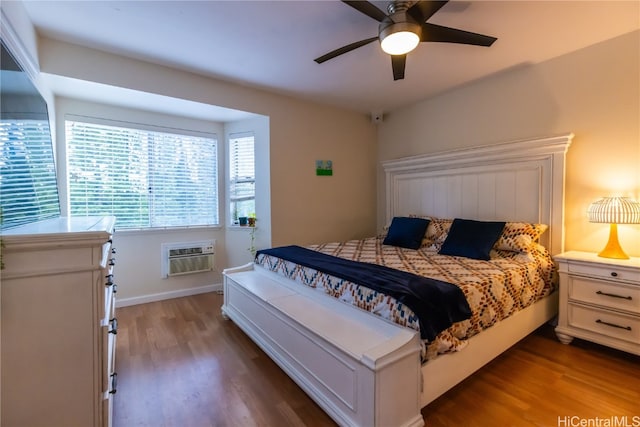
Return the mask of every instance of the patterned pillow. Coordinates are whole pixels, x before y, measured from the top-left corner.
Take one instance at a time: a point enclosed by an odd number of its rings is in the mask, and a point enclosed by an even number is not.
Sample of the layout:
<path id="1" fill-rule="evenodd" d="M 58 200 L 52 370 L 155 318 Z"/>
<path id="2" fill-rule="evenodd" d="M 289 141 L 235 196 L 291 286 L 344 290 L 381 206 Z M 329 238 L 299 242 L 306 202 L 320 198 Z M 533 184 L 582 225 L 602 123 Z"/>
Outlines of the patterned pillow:
<path id="1" fill-rule="evenodd" d="M 438 217 L 411 214 L 410 217 L 422 218 L 430 220 L 426 233 L 422 241 L 421 249 L 432 250 L 438 251 L 441 247 L 447 236 L 449 230 L 453 221 L 452 219 L 436 218 Z"/>
<path id="2" fill-rule="evenodd" d="M 508 251 L 529 253 L 532 243 L 537 243 L 540 237 L 549 227 L 545 224 L 541 224 L 518 222 L 507 222 L 501 236 L 492 249 Z M 408 216 L 427 219 L 431 219 L 422 242 L 421 249 L 439 251 L 447 236 L 454 219 L 440 218 L 429 216 L 412 214 Z"/>
<path id="3" fill-rule="evenodd" d="M 437 218 L 432 218 L 427 229 L 425 240 L 423 240 L 423 246 L 433 250 L 439 251 L 447 237 L 449 231 L 453 222 L 453 219 Z M 425 242 L 426 239 L 429 242 Z"/>
<path id="4" fill-rule="evenodd" d="M 548 226 L 544 224 L 538 224 L 518 222 L 507 222 L 501 236 L 494 246 L 494 249 L 499 250 L 503 250 L 517 252 L 529 252 L 531 247 L 532 243 L 537 242 L 542 234 L 547 230 Z"/>

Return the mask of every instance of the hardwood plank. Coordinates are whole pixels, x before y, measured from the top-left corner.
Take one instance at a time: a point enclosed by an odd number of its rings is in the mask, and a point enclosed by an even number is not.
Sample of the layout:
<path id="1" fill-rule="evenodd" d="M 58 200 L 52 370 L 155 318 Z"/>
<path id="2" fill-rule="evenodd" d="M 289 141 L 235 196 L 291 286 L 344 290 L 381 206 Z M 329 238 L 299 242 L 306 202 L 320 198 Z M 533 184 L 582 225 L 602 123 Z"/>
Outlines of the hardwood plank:
<path id="1" fill-rule="evenodd" d="M 231 321 L 223 320 L 220 314 L 223 295 L 211 293 L 117 309 L 119 327 L 116 354 L 116 369 L 118 373 L 118 391 L 115 396 L 114 427 L 151 426 L 235 427 L 240 426 L 335 426 L 334 422 Z M 558 426 L 559 417 L 573 416 L 585 419 L 620 417 L 640 417 L 640 357 L 579 340 L 566 347 L 556 340 L 551 326 L 546 324 L 421 411 L 428 427 L 451 426 Z"/>
<path id="2" fill-rule="evenodd" d="M 451 426 L 465 419 L 464 425 L 480 425 L 491 420 L 493 425 L 534 426 L 558 426 L 558 417 L 573 416 L 584 419 L 620 417 L 627 416 L 630 423 L 633 416 L 640 416 L 640 357 L 576 339 L 571 345 L 565 346 L 556 340 L 551 326 L 545 325 L 524 339 L 469 378 L 423 409 L 422 413 L 428 426 Z M 496 403 L 500 406 L 506 406 L 510 412 L 496 408 Z"/>

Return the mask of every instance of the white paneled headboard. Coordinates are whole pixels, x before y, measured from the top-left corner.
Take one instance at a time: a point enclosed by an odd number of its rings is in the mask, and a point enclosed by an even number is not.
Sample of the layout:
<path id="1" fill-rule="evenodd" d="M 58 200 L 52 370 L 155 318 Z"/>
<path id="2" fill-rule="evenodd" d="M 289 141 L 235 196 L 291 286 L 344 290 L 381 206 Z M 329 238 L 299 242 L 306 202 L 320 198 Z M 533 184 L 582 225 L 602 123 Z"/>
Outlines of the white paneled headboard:
<path id="1" fill-rule="evenodd" d="M 450 151 L 386 161 L 382 163 L 386 177 L 386 220 L 388 224 L 394 216 L 404 216 L 412 214 L 429 215 L 445 218 L 466 218 L 470 219 L 518 221 L 549 224 L 550 230 L 542 236 L 542 242 L 554 255 L 564 251 L 564 194 L 565 156 L 573 137 L 573 133 L 558 136 L 517 141 Z"/>

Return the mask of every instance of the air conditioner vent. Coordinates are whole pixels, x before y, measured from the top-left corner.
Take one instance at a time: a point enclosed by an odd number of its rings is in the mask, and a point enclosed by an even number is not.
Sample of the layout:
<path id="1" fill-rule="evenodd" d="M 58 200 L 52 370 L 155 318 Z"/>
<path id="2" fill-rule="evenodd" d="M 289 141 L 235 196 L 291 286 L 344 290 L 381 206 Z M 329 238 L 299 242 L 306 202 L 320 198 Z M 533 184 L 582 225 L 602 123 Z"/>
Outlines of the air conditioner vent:
<path id="1" fill-rule="evenodd" d="M 162 245 L 162 278 L 173 276 L 197 273 L 214 270 L 214 251 L 215 241 L 200 241 L 198 242 L 168 243 Z"/>
<path id="2" fill-rule="evenodd" d="M 187 247 L 189 248 L 184 248 L 170 249 L 169 252 L 169 257 L 185 256 L 190 255 L 199 255 L 203 253 L 203 248 L 201 247 Z"/>

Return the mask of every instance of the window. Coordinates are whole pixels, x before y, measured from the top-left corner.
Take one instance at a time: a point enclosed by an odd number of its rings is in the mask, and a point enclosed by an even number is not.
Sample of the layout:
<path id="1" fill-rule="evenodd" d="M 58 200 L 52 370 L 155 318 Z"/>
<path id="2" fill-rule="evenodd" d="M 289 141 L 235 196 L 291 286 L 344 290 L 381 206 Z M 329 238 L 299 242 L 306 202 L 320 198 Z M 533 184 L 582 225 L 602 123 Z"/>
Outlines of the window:
<path id="1" fill-rule="evenodd" d="M 2 201 L 2 229 L 49 218 L 56 217 L 60 214 L 56 175 L 48 120 L 30 120 L 8 119 L 3 118 L 0 122 L 0 197 Z"/>
<path id="2" fill-rule="evenodd" d="M 229 138 L 229 184 L 230 217 L 231 225 L 238 225 L 240 217 L 247 217 L 255 215 L 255 164 L 254 141 L 254 135 L 245 133 L 243 134 L 232 134 Z"/>
<path id="3" fill-rule="evenodd" d="M 66 120 L 66 132 L 70 210 L 70 215 L 116 215 L 116 226 L 120 229 L 156 228 L 218 225 L 217 142 L 213 137 L 200 137 Z"/>

